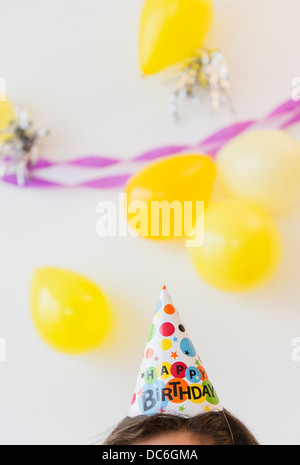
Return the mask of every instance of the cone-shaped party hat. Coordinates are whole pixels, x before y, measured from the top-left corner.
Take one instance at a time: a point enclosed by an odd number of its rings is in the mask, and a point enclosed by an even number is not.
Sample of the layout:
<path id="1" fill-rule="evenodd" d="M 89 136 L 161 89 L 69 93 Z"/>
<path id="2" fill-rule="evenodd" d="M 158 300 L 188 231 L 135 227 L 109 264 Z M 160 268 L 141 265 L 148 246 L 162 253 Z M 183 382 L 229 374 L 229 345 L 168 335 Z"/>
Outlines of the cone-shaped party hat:
<path id="1" fill-rule="evenodd" d="M 206 412 L 223 410 L 215 390 L 207 375 L 207 374 L 182 321 L 165 287 L 161 293 L 148 340 L 133 396 L 130 410 L 128 415 L 132 417 L 162 413 L 192 417 Z"/>

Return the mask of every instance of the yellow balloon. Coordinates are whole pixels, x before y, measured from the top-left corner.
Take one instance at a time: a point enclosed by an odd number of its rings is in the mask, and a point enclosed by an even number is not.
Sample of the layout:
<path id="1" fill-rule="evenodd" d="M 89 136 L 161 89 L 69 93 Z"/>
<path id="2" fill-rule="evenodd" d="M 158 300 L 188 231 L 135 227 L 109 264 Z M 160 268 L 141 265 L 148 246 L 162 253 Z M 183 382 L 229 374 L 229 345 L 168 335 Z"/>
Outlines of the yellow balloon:
<path id="1" fill-rule="evenodd" d="M 216 173 L 216 167 L 214 163 L 208 156 L 196 154 L 171 156 L 159 161 L 153 162 L 131 178 L 126 188 L 127 200 L 126 210 L 127 218 L 132 230 L 141 236 L 151 239 L 164 239 L 172 237 L 183 237 L 189 234 L 191 228 L 196 224 L 196 202 L 205 202 L 206 207 L 210 199 Z M 194 207 L 191 215 L 185 202 L 188 202 Z M 190 217 L 190 229 L 186 226 Z"/>
<path id="2" fill-rule="evenodd" d="M 10 123 L 15 117 L 15 113 L 12 105 L 11 104 L 8 100 L 3 101 L 2 102 L 0 97 L 0 99 L 0 131 L 7 128 Z M 0 134 L 0 141 L 4 141 L 7 140 L 8 136 L 4 134 Z"/>
<path id="3" fill-rule="evenodd" d="M 140 64 L 142 71 L 146 74 L 153 74 L 167 67 L 193 55 L 196 50 L 201 47 L 203 39 L 207 34 L 211 25 L 213 16 L 213 4 L 212 0 L 146 0 L 142 12 L 140 28 Z"/>
<path id="4" fill-rule="evenodd" d="M 59 351 L 72 354 L 87 352 L 97 347 L 108 335 L 111 325 L 111 314 L 109 306 L 104 295 L 95 284 L 79 274 L 56 268 L 44 268 L 36 271 L 32 279 L 30 296 L 32 317 L 36 328 L 43 340 L 53 348 Z"/>
<path id="5" fill-rule="evenodd" d="M 283 131 L 275 130 L 264 130 L 244 134 L 229 142 L 220 152 L 217 160 L 218 170 L 223 183 L 232 195 L 256 202 L 270 211 L 279 211 L 290 207 L 300 196 L 300 142 Z"/>
<path id="6" fill-rule="evenodd" d="M 201 247 L 189 248 L 189 253 L 194 265 L 204 280 L 217 289 L 230 292 L 239 292 L 248 291 L 261 286 L 271 279 L 278 268 L 280 262 L 282 250 L 280 234 L 271 216 L 263 210 L 257 204 L 239 199 L 230 199 L 210 205 L 205 213 L 204 243 Z"/>

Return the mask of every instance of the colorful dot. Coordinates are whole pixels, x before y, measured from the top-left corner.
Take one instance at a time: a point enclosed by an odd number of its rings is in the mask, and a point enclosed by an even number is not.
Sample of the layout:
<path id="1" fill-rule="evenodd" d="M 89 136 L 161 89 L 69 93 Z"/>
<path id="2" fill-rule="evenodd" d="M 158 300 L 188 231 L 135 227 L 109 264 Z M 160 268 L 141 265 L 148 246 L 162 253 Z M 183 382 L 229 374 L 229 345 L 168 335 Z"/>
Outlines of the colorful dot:
<path id="1" fill-rule="evenodd" d="M 163 362 L 157 367 L 156 372 L 158 378 L 161 379 L 166 379 L 170 378 L 171 374 L 171 364 L 166 362 Z"/>
<path id="2" fill-rule="evenodd" d="M 161 300 L 159 300 L 157 305 L 156 312 L 154 313 L 158 313 L 162 306 L 162 304 Z"/>
<path id="3" fill-rule="evenodd" d="M 146 358 L 148 359 L 152 358 L 152 357 L 154 353 L 153 349 L 151 348 L 149 348 L 146 353 Z"/>
<path id="4" fill-rule="evenodd" d="M 197 383 L 201 381 L 201 376 L 197 367 L 193 366 L 187 368 L 185 375 L 186 378 L 192 383 Z"/>
<path id="5" fill-rule="evenodd" d="M 180 347 L 183 353 L 188 356 L 190 357 L 194 357 L 196 355 L 196 351 L 190 339 L 186 338 L 185 338 L 181 341 L 180 346 Z"/>
<path id="6" fill-rule="evenodd" d="M 169 315 L 171 315 L 175 313 L 175 309 L 173 305 L 169 304 L 165 306 L 164 309 L 165 313 Z"/>
<path id="7" fill-rule="evenodd" d="M 174 378 L 185 378 L 185 374 L 187 369 L 187 365 L 181 362 L 177 362 L 173 364 L 171 368 L 171 373 Z"/>
<path id="8" fill-rule="evenodd" d="M 155 334 L 156 330 L 156 329 L 154 324 L 152 324 L 152 325 L 149 336 L 148 341 L 149 343 L 153 338 Z"/>
<path id="9" fill-rule="evenodd" d="M 173 403 L 184 403 L 188 398 L 187 394 L 185 394 L 187 391 L 188 387 L 188 383 L 182 379 L 178 378 L 176 380 L 176 378 L 169 381 L 166 385 L 166 389 L 171 389 L 172 395 L 172 401 L 171 399 L 169 400 Z"/>
<path id="10" fill-rule="evenodd" d="M 135 402 L 136 398 L 136 394 L 134 392 L 132 399 L 131 405 L 133 405 Z"/>
<path id="11" fill-rule="evenodd" d="M 181 324 L 182 325 L 178 325 L 180 326 L 178 327 L 181 332 L 185 332 L 185 327 Z"/>
<path id="12" fill-rule="evenodd" d="M 206 371 L 205 370 L 202 366 L 198 366 L 198 369 L 201 375 L 201 380 L 204 381 L 209 380 L 209 378 Z"/>
<path id="13" fill-rule="evenodd" d="M 167 350 L 171 349 L 172 345 L 172 341 L 168 339 L 163 339 L 160 343 L 159 345 L 162 350 Z"/>
<path id="14" fill-rule="evenodd" d="M 203 394 L 206 394 L 206 401 L 213 405 L 218 405 L 219 403 L 219 399 L 217 395 L 211 382 L 209 381 L 204 381 L 202 385 L 203 390 Z"/>
<path id="15" fill-rule="evenodd" d="M 159 330 L 162 336 L 167 337 L 169 337 L 173 335 L 175 331 L 175 328 L 173 324 L 168 322 L 166 322 L 161 325 Z"/>
<path id="16" fill-rule="evenodd" d="M 151 384 L 145 384 L 143 387 L 142 394 L 139 398 L 139 408 L 143 415 L 149 415 L 156 414 L 161 407 L 164 411 L 169 403 L 169 400 L 166 396 L 164 402 L 162 399 L 162 395 L 165 385 L 163 381 L 157 380 Z"/>
<path id="17" fill-rule="evenodd" d="M 191 402 L 196 403 L 194 404 L 199 404 L 203 403 L 206 399 L 206 394 L 205 396 L 203 387 L 198 384 L 191 384 L 190 387 L 190 391 L 191 395 L 190 398 Z"/>
<path id="18" fill-rule="evenodd" d="M 143 379 L 144 379 L 145 383 L 149 384 L 153 383 L 157 379 L 156 370 L 154 367 L 149 367 L 145 372 Z"/>

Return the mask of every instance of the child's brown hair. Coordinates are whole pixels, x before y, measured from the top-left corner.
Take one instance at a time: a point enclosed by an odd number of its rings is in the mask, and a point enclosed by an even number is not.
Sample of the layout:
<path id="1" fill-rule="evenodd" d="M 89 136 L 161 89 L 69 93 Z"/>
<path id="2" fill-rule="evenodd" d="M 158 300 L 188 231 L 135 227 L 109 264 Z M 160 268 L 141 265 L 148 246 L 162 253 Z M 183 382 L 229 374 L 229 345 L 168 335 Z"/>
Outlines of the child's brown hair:
<path id="1" fill-rule="evenodd" d="M 221 412 L 211 412 L 203 414 L 190 418 L 166 414 L 157 414 L 149 416 L 140 416 L 133 418 L 127 417 L 119 423 L 105 441 L 102 445 L 133 445 L 139 442 L 156 437 L 162 434 L 178 432 L 187 432 L 199 438 L 199 444 L 206 442 L 213 445 L 259 445 L 259 443 L 245 425 L 227 411 Z"/>

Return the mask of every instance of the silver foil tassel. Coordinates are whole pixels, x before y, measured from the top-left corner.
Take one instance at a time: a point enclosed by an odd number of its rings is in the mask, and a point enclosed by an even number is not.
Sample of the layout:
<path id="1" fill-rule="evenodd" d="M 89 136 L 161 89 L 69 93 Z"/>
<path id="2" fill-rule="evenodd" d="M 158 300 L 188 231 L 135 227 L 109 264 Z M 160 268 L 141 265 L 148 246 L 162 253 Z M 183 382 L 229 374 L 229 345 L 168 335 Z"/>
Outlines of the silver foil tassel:
<path id="1" fill-rule="evenodd" d="M 30 179 L 30 170 L 37 162 L 39 158 L 39 143 L 41 138 L 45 137 L 49 133 L 47 130 L 43 129 L 36 130 L 32 121 L 28 120 L 28 116 L 20 104 L 15 107 L 15 118 L 6 129 L 3 129 L 0 133 L 7 135 L 6 140 L 0 145 L 0 179 L 11 174 L 16 175 L 18 185 L 23 187 L 26 183 L 26 181 Z"/>
<path id="2" fill-rule="evenodd" d="M 175 77 L 176 81 L 174 90 L 170 97 L 169 103 L 170 111 L 175 118 L 179 118 L 179 102 L 181 98 L 187 98 L 192 99 L 193 103 L 198 104 L 202 103 L 207 96 L 211 96 L 212 108 L 215 113 L 221 106 L 224 102 L 233 110 L 232 100 L 230 94 L 230 83 L 228 66 L 222 54 L 217 50 L 212 50 L 202 49 L 197 51 L 194 57 L 185 64 L 185 65 Z"/>

